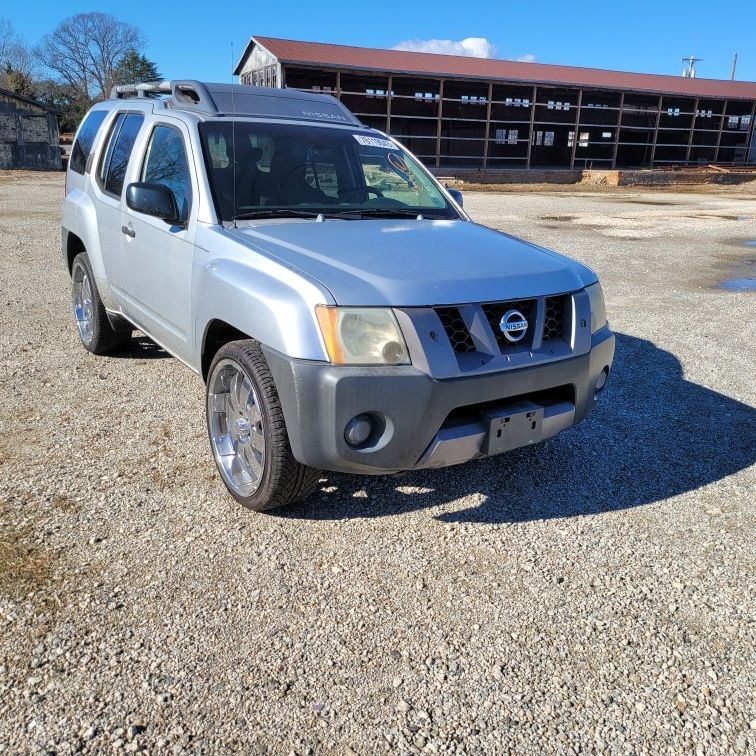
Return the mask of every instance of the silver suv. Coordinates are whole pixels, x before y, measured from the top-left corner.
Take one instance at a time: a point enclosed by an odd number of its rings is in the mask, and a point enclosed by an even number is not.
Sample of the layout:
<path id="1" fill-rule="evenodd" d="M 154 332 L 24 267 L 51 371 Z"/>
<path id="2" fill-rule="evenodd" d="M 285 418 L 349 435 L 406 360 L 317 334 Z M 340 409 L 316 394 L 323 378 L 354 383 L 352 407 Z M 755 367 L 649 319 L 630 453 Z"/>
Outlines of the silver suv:
<path id="1" fill-rule="evenodd" d="M 583 419 L 606 384 L 615 349 L 596 275 L 581 263 L 469 221 L 458 193 L 446 189 L 393 138 L 365 126 L 335 98 L 290 90 L 175 81 L 120 87 L 88 113 L 77 134 L 68 169 L 62 217 L 62 255 L 72 279 L 74 317 L 84 348 L 99 355 L 124 346 L 137 328 L 204 378 L 209 442 L 224 484 L 241 504 L 260 510 L 291 503 L 310 494 L 324 470 L 375 475 L 451 465 L 545 440 Z"/>

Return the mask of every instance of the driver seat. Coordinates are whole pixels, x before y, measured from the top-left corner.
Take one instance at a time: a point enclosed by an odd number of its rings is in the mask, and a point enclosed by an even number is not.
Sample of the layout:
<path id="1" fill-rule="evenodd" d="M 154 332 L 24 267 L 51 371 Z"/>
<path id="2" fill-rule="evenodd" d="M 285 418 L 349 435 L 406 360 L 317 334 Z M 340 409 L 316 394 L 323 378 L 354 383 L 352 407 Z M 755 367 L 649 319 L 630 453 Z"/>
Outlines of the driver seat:
<path id="1" fill-rule="evenodd" d="M 309 184 L 306 179 L 308 146 L 300 143 L 289 143 L 276 149 L 271 162 L 270 177 L 276 188 L 279 203 L 283 205 L 324 204 L 331 204 L 334 200 L 320 189 Z"/>

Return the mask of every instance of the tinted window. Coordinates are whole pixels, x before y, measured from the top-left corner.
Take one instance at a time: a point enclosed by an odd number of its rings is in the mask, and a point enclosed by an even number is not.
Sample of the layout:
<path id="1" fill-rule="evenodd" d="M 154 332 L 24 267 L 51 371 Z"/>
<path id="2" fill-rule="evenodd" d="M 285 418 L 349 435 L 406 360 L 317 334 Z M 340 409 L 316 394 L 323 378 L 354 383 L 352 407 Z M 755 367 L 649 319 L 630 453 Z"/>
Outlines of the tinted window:
<path id="1" fill-rule="evenodd" d="M 191 185 L 189 167 L 183 138 L 177 130 L 171 127 L 158 125 L 153 131 L 147 151 L 142 177 L 142 181 L 146 182 L 163 184 L 171 190 L 175 197 L 181 220 L 187 220 L 191 201 Z"/>
<path id="2" fill-rule="evenodd" d="M 107 111 L 101 110 L 89 112 L 82 124 L 72 149 L 69 165 L 72 170 L 80 174 L 84 174 L 87 162 L 95 139 L 101 125 L 107 115 Z"/>
<path id="3" fill-rule="evenodd" d="M 132 150 L 137 136 L 144 119 L 143 115 L 131 113 L 125 116 L 122 120 L 119 128 L 114 129 L 114 139 L 107 162 L 104 183 L 104 187 L 107 191 L 120 196 L 122 192 L 126 171 Z"/>
<path id="4" fill-rule="evenodd" d="M 98 169 L 98 178 L 100 183 L 104 188 L 105 178 L 116 138 L 122 126 L 125 115 L 124 113 L 119 113 L 111 124 L 109 133 L 107 138 L 106 147 Z"/>

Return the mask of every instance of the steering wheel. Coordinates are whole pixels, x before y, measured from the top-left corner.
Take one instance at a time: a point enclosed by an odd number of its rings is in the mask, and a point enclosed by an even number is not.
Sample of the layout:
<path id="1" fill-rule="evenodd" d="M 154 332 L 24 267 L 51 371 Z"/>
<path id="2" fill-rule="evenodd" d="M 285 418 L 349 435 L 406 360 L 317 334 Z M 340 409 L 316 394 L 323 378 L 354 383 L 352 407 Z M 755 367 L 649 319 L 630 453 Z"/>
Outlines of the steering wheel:
<path id="1" fill-rule="evenodd" d="M 369 186 L 361 186 L 357 187 L 345 187 L 338 190 L 337 193 L 340 199 L 347 201 L 350 196 L 357 193 L 363 193 L 366 195 L 372 193 L 381 198 L 384 196 L 382 191 L 375 187 Z"/>

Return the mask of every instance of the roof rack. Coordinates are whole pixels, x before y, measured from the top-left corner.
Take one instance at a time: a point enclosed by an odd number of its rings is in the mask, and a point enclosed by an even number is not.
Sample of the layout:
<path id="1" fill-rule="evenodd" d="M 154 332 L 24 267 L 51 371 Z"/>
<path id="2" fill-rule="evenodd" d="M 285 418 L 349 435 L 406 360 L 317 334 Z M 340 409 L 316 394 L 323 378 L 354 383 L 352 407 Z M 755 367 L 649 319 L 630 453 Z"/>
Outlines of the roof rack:
<path id="1" fill-rule="evenodd" d="M 361 122 L 337 99 L 331 96 L 290 89 L 282 89 L 236 84 L 205 83 L 194 80 L 173 80 L 172 81 L 150 82 L 114 86 L 110 93 L 111 99 L 148 98 L 164 97 L 167 106 L 177 109 L 195 111 L 214 116 L 259 116 L 325 122 L 355 126 L 362 126 Z"/>
<path id="2" fill-rule="evenodd" d="M 167 81 L 158 81 L 156 82 L 148 82 L 133 84 L 117 85 L 112 88 L 110 94 L 110 99 L 126 99 L 132 97 L 148 97 L 163 94 L 172 94 L 171 82 Z"/>

